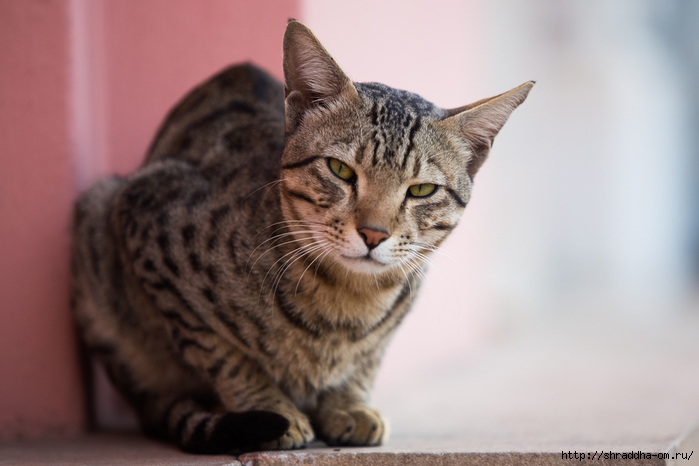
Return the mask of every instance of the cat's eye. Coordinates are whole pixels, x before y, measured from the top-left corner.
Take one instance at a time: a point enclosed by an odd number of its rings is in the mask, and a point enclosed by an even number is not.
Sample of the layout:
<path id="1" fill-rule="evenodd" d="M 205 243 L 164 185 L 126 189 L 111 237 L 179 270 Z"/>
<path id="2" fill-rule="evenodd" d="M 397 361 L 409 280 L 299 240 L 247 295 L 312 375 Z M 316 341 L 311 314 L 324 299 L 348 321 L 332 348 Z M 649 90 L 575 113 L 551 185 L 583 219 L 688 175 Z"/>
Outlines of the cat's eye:
<path id="1" fill-rule="evenodd" d="M 330 158 L 328 164 L 332 172 L 337 176 L 342 179 L 346 181 L 351 181 L 355 176 L 355 172 L 350 168 L 343 162 L 337 159 Z"/>
<path id="2" fill-rule="evenodd" d="M 416 197 L 425 197 L 430 195 L 436 190 L 437 186 L 431 183 L 424 183 L 410 186 L 408 191 L 411 196 Z"/>

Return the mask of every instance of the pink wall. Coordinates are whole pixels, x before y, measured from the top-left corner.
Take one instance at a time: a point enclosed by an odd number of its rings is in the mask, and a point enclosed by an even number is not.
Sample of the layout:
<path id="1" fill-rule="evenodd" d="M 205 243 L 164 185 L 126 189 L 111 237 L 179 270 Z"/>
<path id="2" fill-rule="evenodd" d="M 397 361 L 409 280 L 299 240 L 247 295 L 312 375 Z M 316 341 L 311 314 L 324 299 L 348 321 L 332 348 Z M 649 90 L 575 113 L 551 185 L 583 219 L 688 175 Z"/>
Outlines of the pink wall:
<path id="1" fill-rule="evenodd" d="M 93 140 L 86 145 L 95 150 L 87 157 L 83 157 L 96 173 L 129 173 L 139 165 L 155 130 L 169 108 L 195 85 L 225 66 L 234 62 L 252 60 L 281 78 L 281 42 L 286 21 L 297 14 L 296 0 L 274 1 L 268 2 L 217 0 L 197 1 L 187 0 L 72 0 L 75 16 L 85 17 L 84 26 L 76 25 L 84 36 L 83 41 L 73 41 L 74 56 L 82 56 L 82 77 L 77 77 L 76 82 L 87 81 L 90 95 L 75 106 L 77 112 L 86 117 L 79 120 L 95 129 L 85 136 Z M 88 180 L 95 176 L 87 173 Z"/>
<path id="2" fill-rule="evenodd" d="M 68 214 L 74 193 L 70 159 L 69 102 L 67 92 L 69 77 L 67 41 L 69 32 L 67 2 L 55 0 L 40 2 L 0 1 L 0 129 L 0 290 L 0 437 L 31 436 L 52 433 L 71 433 L 78 430 L 83 420 L 82 397 L 72 323 L 68 306 Z"/>
<path id="3" fill-rule="evenodd" d="M 170 106 L 190 87 L 228 63 L 250 59 L 281 76 L 281 39 L 286 18 L 298 15 L 297 0 L 266 2 L 214 0 L 201 1 L 185 0 L 8 0 L 0 2 L 0 265 L 0 438 L 71 434 L 81 431 L 84 423 L 83 400 L 73 328 L 68 306 L 68 249 L 67 218 L 77 187 L 84 188 L 100 174 L 113 172 L 126 173 L 138 166 L 154 130 Z"/>

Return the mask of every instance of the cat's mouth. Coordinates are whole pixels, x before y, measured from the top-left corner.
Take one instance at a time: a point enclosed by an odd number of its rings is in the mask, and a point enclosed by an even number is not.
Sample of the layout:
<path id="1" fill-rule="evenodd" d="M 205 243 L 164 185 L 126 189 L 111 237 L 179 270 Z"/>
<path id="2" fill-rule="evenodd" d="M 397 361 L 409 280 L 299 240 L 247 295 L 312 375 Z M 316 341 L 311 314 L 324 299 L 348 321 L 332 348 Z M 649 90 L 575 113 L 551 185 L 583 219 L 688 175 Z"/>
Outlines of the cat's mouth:
<path id="1" fill-rule="evenodd" d="M 341 253 L 341 257 L 354 261 L 358 261 L 363 263 L 367 263 L 376 264 L 383 266 L 389 265 L 376 259 L 371 256 L 369 251 L 366 255 L 360 256 L 347 256 Z"/>

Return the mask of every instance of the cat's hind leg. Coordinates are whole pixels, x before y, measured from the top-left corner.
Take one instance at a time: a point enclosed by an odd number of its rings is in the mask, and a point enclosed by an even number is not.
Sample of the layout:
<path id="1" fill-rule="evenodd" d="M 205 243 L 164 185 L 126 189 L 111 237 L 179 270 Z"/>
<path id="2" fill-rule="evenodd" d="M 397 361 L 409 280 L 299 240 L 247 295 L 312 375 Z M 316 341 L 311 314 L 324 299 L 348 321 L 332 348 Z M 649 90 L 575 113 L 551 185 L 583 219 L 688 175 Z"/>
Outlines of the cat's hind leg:
<path id="1" fill-rule="evenodd" d="M 218 398 L 196 372 L 177 358 L 166 330 L 164 313 L 156 308 L 142 291 L 118 247 L 118 236 L 109 218 L 115 197 L 126 183 L 124 179 L 114 177 L 102 180 L 80 196 L 73 213 L 72 276 L 71 304 L 84 342 L 91 353 L 105 368 L 112 382 L 118 390 L 135 408 L 144 431 L 149 435 L 175 442 L 184 450 L 201 453 L 217 453 L 258 448 L 260 444 L 280 437 L 289 429 L 289 422 L 284 416 L 270 412 L 225 412 Z"/>
<path id="2" fill-rule="evenodd" d="M 196 376 L 183 370 L 180 384 L 167 383 L 165 376 L 159 381 L 148 377 L 147 372 L 153 373 L 158 371 L 145 356 L 134 357 L 123 344 L 119 349 L 107 343 L 101 346 L 114 348 L 109 358 L 100 357 L 111 380 L 135 408 L 144 433 L 150 436 L 170 441 L 178 445 L 182 450 L 194 453 L 215 454 L 260 449 L 262 444 L 277 439 L 289 429 L 289 421 L 282 415 L 268 411 L 227 412 L 218 397 L 206 387 L 195 382 Z"/>
<path id="3" fill-rule="evenodd" d="M 199 337 L 198 344 L 182 344 L 193 340 L 193 334 L 186 329 L 180 328 L 179 332 L 173 332 L 173 338 L 176 346 L 180 349 L 182 358 L 191 366 L 199 368 L 201 374 L 208 378 L 215 391 L 220 398 L 223 408 L 236 416 L 254 416 L 246 413 L 267 413 L 271 416 L 278 416 L 285 420 L 286 426 L 277 436 L 261 444 L 261 449 L 270 450 L 301 448 L 314 439 L 315 435 L 308 418 L 297 408 L 293 402 L 255 361 L 244 355 L 215 333 Z"/>
<path id="4" fill-rule="evenodd" d="M 186 397 L 166 403 L 158 403 L 160 413 L 150 413 L 149 417 L 160 418 L 167 438 L 177 444 L 182 450 L 194 453 L 215 454 L 258 449 L 263 442 L 269 442 L 281 436 L 289 427 L 289 420 L 278 414 L 266 411 L 228 412 L 213 412 L 204 408 L 192 398 Z"/>

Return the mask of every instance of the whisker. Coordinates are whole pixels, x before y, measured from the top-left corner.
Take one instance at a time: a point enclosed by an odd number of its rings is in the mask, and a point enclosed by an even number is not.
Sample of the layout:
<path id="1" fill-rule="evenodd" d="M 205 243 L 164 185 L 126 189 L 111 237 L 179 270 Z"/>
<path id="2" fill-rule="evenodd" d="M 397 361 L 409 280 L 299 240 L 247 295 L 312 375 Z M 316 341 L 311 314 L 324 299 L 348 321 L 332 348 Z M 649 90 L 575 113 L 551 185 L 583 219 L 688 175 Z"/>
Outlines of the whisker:
<path id="1" fill-rule="evenodd" d="M 305 237 L 303 238 L 297 238 L 277 244 L 272 245 L 261 254 L 259 255 L 250 268 L 250 272 L 248 272 L 247 278 L 255 267 L 258 261 L 268 253 L 273 250 L 280 247 L 297 242 L 312 239 L 312 238 Z M 262 245 L 260 245 L 251 253 L 246 264 L 246 268 L 248 267 L 249 261 L 252 257 L 252 254 Z M 289 236 L 286 234 L 284 235 L 280 235 L 274 239 L 280 239 L 285 236 Z"/>
<path id="2" fill-rule="evenodd" d="M 418 275 L 418 277 L 423 278 L 423 276 L 419 274 L 419 269 L 415 263 L 408 261 L 400 265 L 407 267 L 412 275 Z"/>
<path id="3" fill-rule="evenodd" d="M 287 253 L 282 256 L 275 261 L 270 267 L 264 277 L 260 285 L 260 294 L 258 297 L 258 301 L 261 296 L 264 286 L 265 281 L 266 281 L 269 274 L 275 267 L 279 262 L 284 260 L 288 255 L 294 257 L 294 255 L 298 254 L 300 250 L 303 251 L 303 244 L 301 247 Z M 279 269 L 273 276 L 272 283 L 274 282 L 274 277 L 279 273 Z M 284 265 L 279 268 L 283 269 Z"/>
<path id="4" fill-rule="evenodd" d="M 331 251 L 332 253 L 332 247 L 328 249 L 327 253 L 323 256 L 322 257 L 316 266 L 314 274 L 314 282 L 315 280 L 317 275 L 318 269 L 324 259 L 328 256 Z"/>
<path id="5" fill-rule="evenodd" d="M 410 300 L 412 301 L 414 297 L 411 283 L 407 273 L 406 272 L 404 268 L 403 269 L 404 264 L 400 263 L 399 266 L 400 271 L 402 272 L 408 285 L 409 289 Z"/>
<path id="6" fill-rule="evenodd" d="M 328 226 L 319 222 L 292 221 L 282 221 L 271 225 L 258 232 L 256 236 L 266 229 L 274 225 L 284 224 L 291 222 L 298 226 L 299 222 L 308 229 L 302 230 L 295 230 L 287 225 L 281 227 L 272 232 L 270 238 L 269 238 L 258 245 L 250 254 L 246 262 L 246 269 L 248 266 L 250 261 L 254 254 L 260 247 L 269 242 L 273 242 L 282 238 L 296 234 L 306 234 L 321 233 L 323 229 L 315 230 L 310 228 L 310 224 L 315 224 L 320 225 L 326 228 L 330 228 Z M 259 260 L 266 254 L 277 247 L 283 245 L 279 244 L 268 248 L 267 250 L 258 257 L 253 265 L 250 269 L 250 271 L 254 270 L 254 267 Z M 287 228 L 289 231 L 279 234 L 275 234 L 276 232 Z M 308 239 L 306 238 L 302 238 L 298 240 Z M 250 274 L 249 271 L 246 281 Z M 291 243 L 283 243 L 287 245 Z"/>
<path id="7" fill-rule="evenodd" d="M 272 236 L 266 240 L 261 243 L 252 251 L 248 260 L 248 262 L 251 256 L 262 246 L 271 241 L 275 241 L 282 238 L 296 234 L 316 233 L 316 230 L 299 230 L 295 231 L 292 231 Z M 300 238 L 303 239 L 305 238 Z"/>
<path id="8" fill-rule="evenodd" d="M 300 283 L 303 277 L 308 270 L 319 258 L 323 257 L 332 251 L 331 244 L 326 241 L 323 241 L 323 245 L 327 248 L 319 254 L 304 270 L 299 278 L 294 293 L 295 296 L 297 294 Z M 317 273 L 317 267 L 316 270 Z M 315 281 L 315 276 L 314 279 Z"/>
<path id="9" fill-rule="evenodd" d="M 277 276 L 276 281 L 273 281 L 273 288 L 272 295 L 276 295 L 277 290 L 283 276 L 290 268 L 292 265 L 300 259 L 326 246 L 323 244 L 314 244 L 313 246 L 307 249 L 301 248 L 300 247 L 301 251 L 297 250 L 298 256 L 294 258 L 289 259 L 285 265 L 275 274 L 276 278 Z"/>
<path id="10" fill-rule="evenodd" d="M 408 248 L 409 253 L 413 256 L 424 262 L 431 267 L 433 267 L 441 274 L 446 277 L 447 276 L 440 266 L 435 263 L 432 258 L 423 253 L 418 250 L 412 248 Z"/>
<path id="11" fill-rule="evenodd" d="M 280 183 L 284 181 L 286 181 L 287 180 L 283 178 L 281 179 L 272 181 L 272 182 L 267 183 L 260 187 L 256 189 L 246 196 L 243 200 L 244 201 L 257 192 L 266 187 L 269 186 L 269 188 L 262 197 L 266 196 L 269 191 L 275 184 Z"/>
<path id="12" fill-rule="evenodd" d="M 302 244 L 298 247 L 292 251 L 286 254 L 274 263 L 272 267 L 281 260 L 282 260 L 288 256 L 292 256 L 286 260 L 282 266 L 277 271 L 273 277 L 272 281 L 274 282 L 277 275 L 281 271 L 285 272 L 286 269 L 291 262 L 297 258 L 307 254 L 315 250 L 320 246 L 322 246 L 321 240 L 315 240 L 309 244 Z"/>
<path id="13" fill-rule="evenodd" d="M 430 251 L 439 255 L 447 258 L 459 264 L 459 262 L 456 258 L 437 247 L 426 243 L 416 242 L 407 246 L 411 249 L 416 247 Z"/>
<path id="14" fill-rule="evenodd" d="M 282 229 L 286 226 L 298 224 L 303 224 L 308 225 L 309 228 L 312 225 L 316 225 L 324 227 L 329 228 L 327 225 L 321 222 L 302 220 L 289 219 L 291 220 L 285 220 L 272 223 L 261 229 L 256 234 L 253 238 L 257 237 L 261 233 L 270 228 L 274 227 L 278 225 L 284 225 L 275 231 L 275 232 Z"/>
<path id="15" fill-rule="evenodd" d="M 412 282 L 411 278 L 416 275 L 421 278 L 419 279 L 424 281 L 424 276 L 420 276 L 420 274 L 414 270 L 414 266 L 412 263 L 409 272 L 409 274 L 405 272 L 404 265 L 408 266 L 408 264 L 401 264 L 400 269 L 405 277 L 405 279 L 408 283 L 408 289 L 410 292 L 410 300 L 412 301 L 415 297 L 415 293 L 413 290 Z"/>
<path id="16" fill-rule="evenodd" d="M 456 286 L 450 275 L 446 272 L 430 257 L 416 250 L 411 248 L 410 251 L 414 256 L 421 260 L 425 262 L 426 265 L 435 269 L 439 273 L 441 277 L 445 278 L 451 286 Z"/>
<path id="17" fill-rule="evenodd" d="M 477 231 L 473 229 L 468 220 L 464 219 L 460 220 L 460 224 L 462 224 L 466 225 L 466 226 L 473 236 L 473 237 L 477 243 L 482 244 L 484 240 L 483 239 Z"/>

